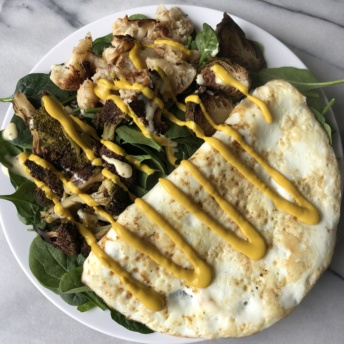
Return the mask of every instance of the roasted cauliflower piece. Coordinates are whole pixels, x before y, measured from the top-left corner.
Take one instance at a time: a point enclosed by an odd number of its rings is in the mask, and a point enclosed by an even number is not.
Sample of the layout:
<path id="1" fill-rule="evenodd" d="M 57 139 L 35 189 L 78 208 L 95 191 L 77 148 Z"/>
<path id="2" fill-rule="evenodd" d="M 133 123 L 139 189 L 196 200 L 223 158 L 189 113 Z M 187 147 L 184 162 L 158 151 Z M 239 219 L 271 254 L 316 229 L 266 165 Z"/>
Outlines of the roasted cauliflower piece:
<path id="1" fill-rule="evenodd" d="M 70 59 L 62 65 L 53 65 L 50 78 L 57 86 L 64 90 L 73 91 L 77 91 L 83 81 L 95 74 L 96 68 L 107 68 L 106 61 L 92 53 L 91 49 L 92 47 L 92 36 L 88 33 L 85 38 L 81 40 L 78 45 L 73 50 Z"/>
<path id="2" fill-rule="evenodd" d="M 80 86 L 77 92 L 77 101 L 79 108 L 84 110 L 88 108 L 96 108 L 99 101 L 99 99 L 96 95 L 93 88 L 93 83 L 90 79 L 86 79 Z"/>
<path id="3" fill-rule="evenodd" d="M 169 31 L 169 35 L 167 37 L 171 39 L 185 44 L 187 42 L 188 38 L 194 30 L 193 24 L 189 18 L 177 7 L 172 7 L 171 9 L 167 9 L 163 4 L 159 4 L 156 13 L 155 17 L 159 22 L 164 24 L 168 27 Z"/>
<path id="4" fill-rule="evenodd" d="M 196 69 L 190 64 L 184 61 L 177 64 L 173 64 L 162 58 L 147 58 L 146 62 L 147 66 L 150 70 L 154 70 L 155 67 L 159 67 L 165 74 L 169 80 L 171 85 L 172 91 L 175 94 L 179 94 L 186 90 L 192 83 L 196 76 Z"/>

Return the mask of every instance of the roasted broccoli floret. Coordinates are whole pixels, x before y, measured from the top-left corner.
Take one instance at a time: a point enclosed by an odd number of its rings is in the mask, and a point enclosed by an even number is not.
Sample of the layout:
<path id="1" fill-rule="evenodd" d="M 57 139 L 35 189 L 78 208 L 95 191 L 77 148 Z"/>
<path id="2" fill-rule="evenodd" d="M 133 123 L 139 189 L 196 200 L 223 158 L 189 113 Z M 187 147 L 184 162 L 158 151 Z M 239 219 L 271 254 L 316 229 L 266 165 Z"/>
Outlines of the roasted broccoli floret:
<path id="1" fill-rule="evenodd" d="M 107 179 L 103 181 L 103 182 L 99 188 L 98 191 L 92 194 L 92 198 L 97 201 L 98 204 L 103 205 L 105 210 L 113 216 L 118 216 L 126 207 L 132 203 L 130 198 L 128 192 L 118 185 Z"/>
<path id="2" fill-rule="evenodd" d="M 33 138 L 33 145 L 32 150 L 34 154 L 38 155 L 53 164 L 57 169 L 67 171 L 72 173 L 90 163 L 85 154 L 77 144 L 67 134 L 59 122 L 47 113 L 45 109 L 42 106 L 40 109 L 36 110 L 30 119 L 30 128 Z M 87 139 L 89 145 L 93 145 L 93 141 L 75 124 L 75 128 L 79 131 L 83 139 Z"/>
<path id="3" fill-rule="evenodd" d="M 26 160 L 24 164 L 29 168 L 31 176 L 35 178 L 37 178 L 46 184 L 50 189 L 53 192 L 59 197 L 62 197 L 64 189 L 63 188 L 63 184 L 60 180 L 51 170 L 43 168 L 34 162 L 30 160 Z"/>
<path id="4" fill-rule="evenodd" d="M 105 210 L 113 216 L 117 216 L 123 212 L 132 202 L 129 196 L 128 192 L 127 192 L 115 183 L 114 186 L 112 190 L 112 194 L 111 201 L 105 206 Z"/>
<path id="5" fill-rule="evenodd" d="M 80 234 L 76 226 L 73 222 L 65 220 L 57 220 L 52 224 L 45 230 L 37 229 L 38 234 L 46 241 L 61 251 L 65 254 L 71 256 L 79 254 L 88 255 L 90 251 L 90 249 L 84 239 Z"/>
<path id="6" fill-rule="evenodd" d="M 98 133 L 105 140 L 113 141 L 116 127 L 124 120 L 126 119 L 126 114 L 123 113 L 111 99 L 105 102 L 103 107 L 99 110 L 94 118 L 93 122 Z"/>
<path id="7" fill-rule="evenodd" d="M 35 192 L 35 199 L 38 205 L 45 209 L 51 208 L 54 204 L 53 201 L 52 201 L 48 198 L 43 190 L 39 188 L 36 188 L 34 192 Z"/>

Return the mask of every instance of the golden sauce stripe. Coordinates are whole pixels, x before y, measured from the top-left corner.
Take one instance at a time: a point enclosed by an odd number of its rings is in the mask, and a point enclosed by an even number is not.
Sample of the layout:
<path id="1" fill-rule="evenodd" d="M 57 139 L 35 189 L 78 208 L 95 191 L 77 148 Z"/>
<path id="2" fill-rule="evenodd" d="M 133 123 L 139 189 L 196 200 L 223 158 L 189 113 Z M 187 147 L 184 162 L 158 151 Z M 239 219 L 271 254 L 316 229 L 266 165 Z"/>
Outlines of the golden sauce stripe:
<path id="1" fill-rule="evenodd" d="M 46 184 L 35 177 L 34 181 L 37 187 L 43 190 L 46 195 L 54 204 L 56 213 L 74 223 L 77 227 L 80 233 L 85 239 L 94 254 L 104 266 L 116 274 L 125 287 L 139 300 L 148 308 L 154 311 L 161 311 L 165 306 L 165 300 L 161 295 L 141 282 L 137 280 L 114 260 L 98 245 L 97 240 L 93 233 L 79 222 L 75 221 L 69 210 L 63 207 L 59 201 L 58 197 L 54 194 Z M 61 177 L 61 173 L 55 170 L 53 166 L 46 161 L 38 157 L 30 155 L 29 159 L 37 163 L 42 167 L 50 170 L 60 178 Z M 30 175 L 29 169 L 23 164 L 26 173 Z M 28 156 L 26 155 L 21 158 L 26 160 Z M 61 181 L 66 181 L 63 177 Z"/>
<path id="2" fill-rule="evenodd" d="M 179 102 L 176 97 L 174 93 L 172 92 L 172 88 L 169 80 L 164 72 L 159 66 L 155 66 L 154 69 L 159 75 L 163 82 L 165 86 L 167 91 L 171 97 L 173 101 L 180 110 L 184 112 L 186 111 L 186 107 L 185 104 Z"/>
<path id="3" fill-rule="evenodd" d="M 198 256 L 192 248 L 166 221 L 157 211 L 142 200 L 137 198 L 135 202 L 139 207 L 143 208 L 145 212 L 150 219 L 155 219 L 164 231 L 185 254 L 190 259 L 194 266 L 194 270 L 190 270 L 184 269 L 165 256 L 153 245 L 142 240 L 142 239 L 122 225 L 115 221 L 113 217 L 99 206 L 97 202 L 89 195 L 84 193 L 76 186 L 65 178 L 62 173 L 56 170 L 51 164 L 37 156 L 32 155 L 28 158 L 43 168 L 51 170 L 71 192 L 83 199 L 86 204 L 94 209 L 94 211 L 100 215 L 110 223 L 118 236 L 132 247 L 148 256 L 159 265 L 164 267 L 177 277 L 183 279 L 188 285 L 201 288 L 208 286 L 211 282 L 212 278 L 211 268 Z M 63 208 L 59 202 L 56 210 L 60 214 Z M 110 175 L 105 172 L 106 177 Z"/>
<path id="4" fill-rule="evenodd" d="M 171 147 L 172 143 L 169 139 L 150 132 L 146 127 L 143 122 L 139 120 L 139 119 L 133 110 L 117 95 L 112 94 L 111 91 L 115 91 L 121 88 L 131 90 L 136 90 L 142 92 L 148 99 L 152 100 L 157 104 L 159 108 L 163 108 L 164 104 L 163 104 L 162 100 L 155 96 L 151 89 L 142 85 L 136 83 L 132 85 L 124 79 L 122 79 L 111 82 L 105 79 L 100 79 L 94 87 L 94 92 L 100 99 L 105 100 L 113 100 L 118 107 L 125 113 L 131 117 L 142 133 L 146 137 L 152 139 L 156 142 L 161 146 L 166 147 Z M 176 158 L 175 158 L 172 150 L 168 148 L 168 153 L 167 157 L 171 165 L 175 166 Z"/>
<path id="5" fill-rule="evenodd" d="M 212 268 L 200 258 L 196 251 L 188 244 L 180 233 L 172 226 L 168 222 L 165 218 L 143 199 L 138 198 L 134 201 L 138 208 L 154 223 L 160 228 L 163 228 L 164 231 L 170 238 L 184 253 L 191 262 L 194 267 L 194 270 L 183 269 L 168 259 L 166 262 L 170 267 L 165 267 L 172 272 L 176 276 L 184 280 L 188 285 L 203 288 L 207 287 L 211 282 L 213 277 Z"/>
<path id="6" fill-rule="evenodd" d="M 222 197 L 209 180 L 201 173 L 200 169 L 195 166 L 188 160 L 184 160 L 180 163 L 214 199 L 224 212 L 228 214 L 231 218 L 238 226 L 243 234 L 247 237 L 248 241 L 242 239 L 238 237 L 233 233 L 230 232 L 220 225 L 215 220 L 211 223 L 207 223 L 209 218 L 212 222 L 212 218 L 204 214 L 201 216 L 200 220 L 207 224 L 215 233 L 225 240 L 230 243 L 233 248 L 243 253 L 249 258 L 257 260 L 262 258 L 266 252 L 266 245 L 262 237 L 252 225 L 252 224 L 243 217 L 238 210 Z M 194 210 L 193 213 L 197 216 L 202 213 Z M 183 201 L 187 201 L 190 197 L 186 197 Z"/>
<path id="7" fill-rule="evenodd" d="M 229 74 L 225 69 L 225 68 L 218 64 L 215 64 L 212 68 L 215 75 L 221 82 L 227 85 L 232 86 L 239 90 L 242 93 L 250 100 L 256 104 L 261 110 L 264 117 L 267 123 L 272 123 L 272 116 L 267 105 L 261 100 L 256 97 L 252 96 L 249 92 L 248 88 Z"/>
<path id="8" fill-rule="evenodd" d="M 186 55 L 191 57 L 192 51 L 188 49 L 182 44 L 173 40 L 165 39 L 157 39 L 154 41 L 154 45 L 160 45 L 158 44 L 167 45 L 176 48 L 184 53 Z"/>
<path id="9" fill-rule="evenodd" d="M 132 62 L 134 66 L 137 70 L 145 69 L 146 67 L 144 63 L 142 61 L 138 53 L 139 53 L 140 49 L 141 49 L 141 45 L 140 43 L 136 41 L 133 48 L 129 51 L 129 58 Z"/>
<path id="10" fill-rule="evenodd" d="M 134 122 L 138 127 L 141 131 L 145 137 L 152 139 L 162 146 L 168 146 L 172 143 L 167 139 L 150 132 L 148 130 L 145 126 L 139 119 L 129 106 L 117 95 L 110 92 L 118 90 L 118 83 L 116 87 L 115 84 L 105 79 L 100 79 L 94 87 L 94 92 L 100 99 L 105 100 L 113 100 L 116 105 L 122 112 L 126 114 L 133 119 Z"/>
<path id="11" fill-rule="evenodd" d="M 148 166 L 148 165 L 140 163 L 138 160 L 131 156 L 126 153 L 120 146 L 115 143 L 111 141 L 107 141 L 102 139 L 100 142 L 108 149 L 114 153 L 122 156 L 130 163 L 133 165 L 139 170 L 149 175 L 153 174 L 156 171 Z"/>
<path id="12" fill-rule="evenodd" d="M 71 119 L 78 124 L 81 129 L 86 133 L 88 134 L 96 140 L 100 141 L 99 140 L 99 138 L 95 129 L 91 126 L 86 123 L 77 117 L 73 115 L 70 115 Z"/>
<path id="13" fill-rule="evenodd" d="M 233 166 L 248 180 L 272 200 L 278 209 L 283 210 L 296 217 L 300 220 L 308 224 L 317 224 L 319 221 L 319 214 L 316 208 L 301 195 L 293 184 L 284 176 L 276 170 L 269 166 L 251 147 L 249 153 L 254 154 L 262 165 L 262 166 L 277 183 L 291 194 L 299 204 L 296 204 L 287 200 L 281 196 L 262 181 L 259 176 L 252 172 L 246 165 L 236 158 L 227 145 L 218 139 L 205 136 L 203 131 L 195 122 L 191 121 L 184 122 L 175 117 L 175 116 L 166 110 L 162 112 L 169 120 L 179 125 L 188 127 L 195 132 L 196 136 L 204 140 L 214 148 L 227 162 Z"/>

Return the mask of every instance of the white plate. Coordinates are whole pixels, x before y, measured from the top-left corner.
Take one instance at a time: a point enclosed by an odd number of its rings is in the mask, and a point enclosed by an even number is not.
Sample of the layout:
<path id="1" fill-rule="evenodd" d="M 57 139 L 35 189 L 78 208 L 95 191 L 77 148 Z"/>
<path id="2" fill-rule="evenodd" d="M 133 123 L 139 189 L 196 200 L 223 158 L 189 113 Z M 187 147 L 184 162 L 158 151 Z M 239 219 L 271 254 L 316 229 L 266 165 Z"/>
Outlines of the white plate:
<path id="1" fill-rule="evenodd" d="M 10 247 L 21 267 L 32 282 L 51 302 L 74 319 L 93 329 L 117 338 L 144 343 L 190 343 L 198 340 L 173 337 L 155 333 L 147 335 L 129 331 L 116 323 L 111 318 L 109 313 L 97 309 L 84 313 L 77 312 L 76 307 L 69 306 L 61 298 L 40 285 L 30 271 L 28 263 L 29 247 L 36 234 L 27 231 L 26 226 L 19 221 L 14 207 L 10 202 L 1 201 L 0 216 L 1 224 Z M 64 62 L 68 59 L 74 46 L 90 31 L 93 39 L 110 33 L 112 25 L 115 19 L 128 15 L 140 13 L 154 18 L 156 6 L 147 6 L 116 13 L 96 21 L 80 29 L 62 41 L 37 63 L 31 72 L 49 72 L 51 65 Z M 297 56 L 273 36 L 256 26 L 238 17 L 231 16 L 245 32 L 248 38 L 260 42 L 264 47 L 264 53 L 268 67 L 292 66 L 299 68 L 305 68 L 305 66 Z M 203 21 L 214 27 L 221 21 L 223 13 L 219 11 L 201 7 L 174 5 L 181 8 L 195 24 L 198 30 L 202 27 Z M 336 132 L 333 138 L 336 153 L 342 165 L 343 152 L 338 127 L 331 113 L 332 124 Z M 13 190 L 8 178 L 4 174 L 0 173 L 1 194 L 12 194 Z M 11 107 L 6 115 L 2 128 L 9 122 L 13 115 Z"/>

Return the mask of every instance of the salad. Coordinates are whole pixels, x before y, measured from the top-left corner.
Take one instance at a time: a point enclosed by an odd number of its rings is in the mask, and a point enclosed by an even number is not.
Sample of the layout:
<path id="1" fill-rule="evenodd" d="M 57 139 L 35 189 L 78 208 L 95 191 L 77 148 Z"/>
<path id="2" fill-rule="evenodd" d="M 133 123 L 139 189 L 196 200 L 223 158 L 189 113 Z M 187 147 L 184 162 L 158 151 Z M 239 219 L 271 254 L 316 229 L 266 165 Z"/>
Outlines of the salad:
<path id="1" fill-rule="evenodd" d="M 61 296 L 64 301 L 84 312 L 96 307 L 107 309 L 107 305 L 87 287 L 82 284 L 81 277 L 83 263 L 90 250 L 88 243 L 69 217 L 57 212 L 52 200 L 55 196 L 73 218 L 84 226 L 99 240 L 112 226 L 106 219 L 93 211 L 76 193 L 65 187 L 51 170 L 58 171 L 66 180 L 93 198 L 102 209 L 115 218 L 137 197 L 142 197 L 156 184 L 158 179 L 169 174 L 181 161 L 190 157 L 203 142 L 187 128 L 179 126 L 164 117 L 162 109 L 167 109 L 179 119 L 193 121 L 202 127 L 207 136 L 214 134 L 197 103 L 185 101 L 187 96 L 196 92 L 214 119 L 219 122 L 223 121 L 228 112 L 243 96 L 242 92 L 221 87 L 211 73 L 211 65 L 219 63 L 249 89 L 254 89 L 272 79 L 281 78 L 291 82 L 307 97 L 309 105 L 331 140 L 331 128 L 326 121 L 326 114 L 333 101 L 326 105 L 321 101 L 320 88 L 334 83 L 318 83 L 309 71 L 287 67 L 271 69 L 265 67 L 263 47 L 247 39 L 242 31 L 226 13 L 216 29 L 204 24 L 201 31 L 195 32 L 193 25 L 178 9 L 169 9 L 159 6 L 154 20 L 140 14 L 120 19 L 114 24 L 113 33 L 94 39 L 89 33 L 74 49 L 69 60 L 62 64 L 57 60 L 51 72 L 30 74 L 20 79 L 12 95 L 1 99 L 13 103 L 15 115 L 1 135 L 0 162 L 6 167 L 15 192 L 1 197 L 14 203 L 21 221 L 38 234 L 31 246 L 29 259 L 31 271 L 42 285 Z M 113 319 L 131 330 L 146 333 L 152 332 L 146 326 L 127 319 L 114 310 L 110 310 Z M 35 180 L 41 181 L 50 191 L 36 185 Z M 65 118 L 64 122 L 59 121 L 61 112 Z M 65 130 L 70 125 L 74 132 Z M 234 46 L 227 46 L 228 42 L 233 42 Z"/>

